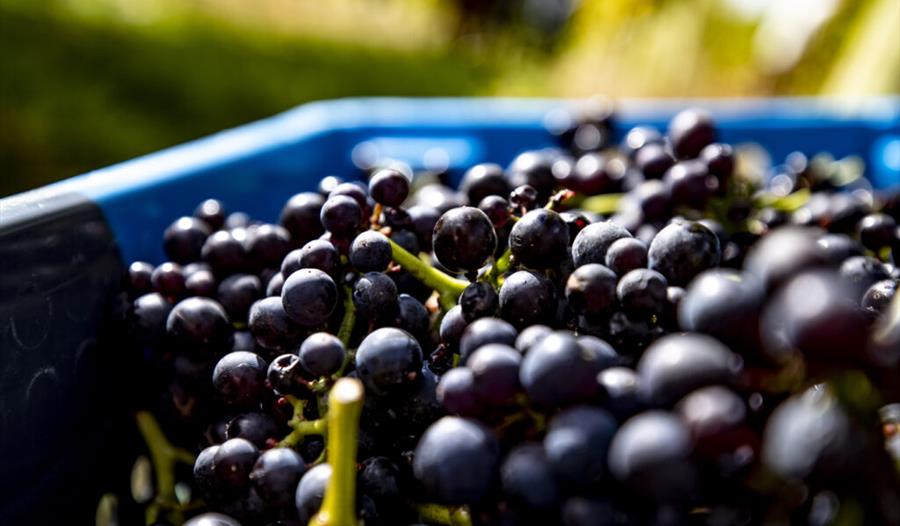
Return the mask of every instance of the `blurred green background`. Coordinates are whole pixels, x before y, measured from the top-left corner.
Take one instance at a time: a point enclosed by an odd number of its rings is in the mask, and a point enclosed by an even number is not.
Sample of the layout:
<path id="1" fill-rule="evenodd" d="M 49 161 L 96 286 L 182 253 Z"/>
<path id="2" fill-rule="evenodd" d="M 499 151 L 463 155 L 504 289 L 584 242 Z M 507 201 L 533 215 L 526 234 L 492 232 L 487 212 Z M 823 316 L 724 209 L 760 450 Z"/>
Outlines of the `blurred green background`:
<path id="1" fill-rule="evenodd" d="M 440 95 L 665 96 L 861 95 L 900 93 L 900 0 L 329 0 L 0 0 L 0 196 L 14 193 L 276 113 L 309 100 L 361 95 L 433 96 Z"/>

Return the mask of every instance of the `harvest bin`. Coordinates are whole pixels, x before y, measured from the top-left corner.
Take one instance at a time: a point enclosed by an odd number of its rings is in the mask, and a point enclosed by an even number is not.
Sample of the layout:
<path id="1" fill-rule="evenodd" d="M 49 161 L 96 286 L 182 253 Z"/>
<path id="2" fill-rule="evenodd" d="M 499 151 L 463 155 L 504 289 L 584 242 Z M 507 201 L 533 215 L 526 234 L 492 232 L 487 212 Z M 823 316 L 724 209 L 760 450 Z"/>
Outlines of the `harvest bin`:
<path id="1" fill-rule="evenodd" d="M 138 391 L 144 363 L 123 337 L 120 321 L 126 309 L 121 286 L 128 261 L 163 261 L 161 232 L 176 217 L 189 214 L 200 200 L 211 197 L 221 199 L 230 210 L 242 210 L 259 219 L 275 221 L 284 201 L 296 192 L 315 189 L 318 179 L 330 173 L 351 179 L 360 175 L 353 158 L 390 157 L 410 163 L 415 168 L 444 165 L 454 181 L 472 163 L 491 161 L 505 165 L 521 150 L 554 144 L 543 123 L 548 111 L 566 104 L 559 100 L 513 99 L 352 99 L 307 104 L 286 113 L 0 201 L 0 524 L 92 524 L 99 496 L 111 491 L 127 496 L 131 464 L 143 447 L 130 412 L 144 394 Z M 836 157 L 857 154 L 866 162 L 871 182 L 880 187 L 900 185 L 900 97 L 847 103 L 829 99 L 810 99 L 621 101 L 618 114 L 618 134 L 638 123 L 661 127 L 679 108 L 703 106 L 716 116 L 724 142 L 759 142 L 777 162 L 794 149 L 811 155 L 826 150 Z M 125 498 L 119 504 L 123 524 L 144 522 Z"/>

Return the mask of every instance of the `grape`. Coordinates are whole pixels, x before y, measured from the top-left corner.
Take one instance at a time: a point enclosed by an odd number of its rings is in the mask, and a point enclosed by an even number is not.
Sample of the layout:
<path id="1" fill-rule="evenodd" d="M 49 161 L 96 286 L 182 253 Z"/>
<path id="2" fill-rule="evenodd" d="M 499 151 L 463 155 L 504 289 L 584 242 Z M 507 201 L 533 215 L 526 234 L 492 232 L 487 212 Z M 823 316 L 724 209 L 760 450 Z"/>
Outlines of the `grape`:
<path id="1" fill-rule="evenodd" d="M 464 332 L 467 327 L 467 323 L 463 316 L 461 306 L 457 305 L 452 308 L 444 315 L 439 328 L 439 335 L 441 340 L 444 344 L 453 348 L 457 347 Z"/>
<path id="2" fill-rule="evenodd" d="M 182 217 L 171 224 L 164 232 L 164 251 L 170 260 L 180 264 L 184 264 L 199 260 L 201 255 L 201 250 L 211 230 L 207 223 L 194 217 Z"/>
<path id="3" fill-rule="evenodd" d="M 868 289 L 864 295 L 861 303 L 863 307 L 872 311 L 880 313 L 885 313 L 896 295 L 898 284 L 897 280 L 883 280 L 875 283 Z"/>
<path id="4" fill-rule="evenodd" d="M 186 348 L 191 347 L 201 349 L 215 349 L 223 347 L 230 333 L 229 320 L 225 311 L 219 303 L 207 298 L 192 297 L 184 300 L 174 306 L 168 316 L 166 324 L 166 331 L 173 339 Z"/>
<path id="5" fill-rule="evenodd" d="M 684 424 L 672 414 L 661 411 L 646 411 L 627 420 L 616 433 L 609 447 L 609 470 L 616 479 L 640 492 L 649 496 L 660 502 L 677 501 L 690 495 L 694 490 L 697 477 L 696 469 L 690 461 L 689 455 L 692 449 L 690 433 Z"/>
<path id="6" fill-rule="evenodd" d="M 263 452 L 258 458 L 249 475 L 250 481 L 256 491 L 269 506 L 279 506 L 289 503 L 295 495 L 297 485 L 306 471 L 306 467 L 301 457 L 290 448 L 278 447 Z"/>
<path id="7" fill-rule="evenodd" d="M 697 222 L 686 223 L 676 222 L 667 226 L 654 237 L 648 252 L 649 267 L 661 273 L 672 285 L 683 286 L 699 273 L 718 264 L 720 257 L 720 248 L 718 238 L 708 228 Z"/>
<path id="8" fill-rule="evenodd" d="M 515 341 L 515 348 L 523 355 L 527 353 L 529 349 L 544 337 L 552 333 L 553 332 L 551 328 L 545 325 L 538 325 L 529 326 L 520 332 Z"/>
<path id="9" fill-rule="evenodd" d="M 280 214 L 279 224 L 289 232 L 294 246 L 301 246 L 305 243 L 316 238 L 324 232 L 324 228 L 320 219 L 320 215 L 324 202 L 323 197 L 313 192 L 305 192 L 294 195 L 286 202 Z"/>
<path id="10" fill-rule="evenodd" d="M 558 264 L 566 254 L 566 249 L 569 243 L 568 227 L 559 215 L 554 211 L 543 209 L 537 209 L 527 213 L 518 220 L 513 226 L 509 236 L 509 247 L 512 255 L 518 262 L 527 267 L 537 269 L 549 268 Z"/>
<path id="11" fill-rule="evenodd" d="M 493 343 L 511 346 L 515 344 L 517 333 L 514 327 L 503 320 L 495 318 L 481 318 L 466 326 L 461 336 L 459 347 L 460 353 L 460 363 L 464 365 L 472 353 L 482 346 Z"/>
<path id="12" fill-rule="evenodd" d="M 201 251 L 202 259 L 210 265 L 216 275 L 225 276 L 244 270 L 246 252 L 243 243 L 235 237 L 231 231 L 218 231 L 211 234 L 206 240 Z"/>
<path id="13" fill-rule="evenodd" d="M 541 201 L 546 200 L 552 192 L 555 184 L 555 179 L 552 172 L 552 165 L 555 157 L 548 152 L 540 151 L 528 151 L 520 154 L 511 162 L 506 171 L 507 179 L 513 189 L 522 185 L 529 185 L 537 191 L 538 197 Z"/>
<path id="14" fill-rule="evenodd" d="M 326 464 L 319 464 L 306 471 L 296 488 L 295 495 L 295 505 L 297 509 L 297 516 L 300 524 L 307 524 L 310 520 L 319 510 L 323 501 L 326 488 L 332 473 L 332 469 L 330 465 Z"/>
<path id="15" fill-rule="evenodd" d="M 663 275 L 653 270 L 647 269 L 635 269 L 622 276 L 616 287 L 616 295 L 623 311 L 628 315 L 636 318 L 647 317 L 660 314 L 663 310 L 667 292 L 667 281 Z"/>
<path id="16" fill-rule="evenodd" d="M 446 372 L 441 378 L 437 388 L 437 397 L 441 404 L 451 413 L 462 416 L 476 416 L 482 412 L 482 407 L 475 384 L 475 379 L 473 371 L 467 367 L 456 367 Z"/>
<path id="17" fill-rule="evenodd" d="M 356 371 L 369 393 L 376 395 L 388 394 L 413 382 L 417 376 L 422 363 L 422 351 L 417 341 L 407 332 L 394 328 L 381 328 L 371 333 L 360 343 L 355 357 Z"/>
<path id="18" fill-rule="evenodd" d="M 481 267 L 494 252 L 497 244 L 497 237 L 490 220 L 483 212 L 476 208 L 470 207 L 458 207 L 444 213 L 435 225 L 433 233 L 433 245 L 435 255 L 440 263 L 452 271 L 474 271 Z"/>
<path id="19" fill-rule="evenodd" d="M 231 322 L 247 322 L 249 311 L 254 302 L 262 297 L 262 284 L 257 276 L 244 274 L 236 274 L 226 278 L 219 284 L 217 297 L 220 303 L 227 313 Z"/>
<path id="20" fill-rule="evenodd" d="M 185 526 L 241 526 L 238 522 L 232 518 L 219 513 L 209 512 L 196 516 L 185 522 Z"/>
<path id="21" fill-rule="evenodd" d="M 715 124 L 710 114 L 703 110 L 697 109 L 687 109 L 676 114 L 670 122 L 667 132 L 667 136 L 671 143 L 673 152 L 679 159 L 688 159 L 697 157 L 704 148 L 715 141 L 717 133 L 715 128 Z"/>
<path id="22" fill-rule="evenodd" d="M 597 389 L 596 376 L 603 366 L 603 357 L 590 347 L 581 345 L 575 337 L 566 331 L 558 331 L 544 337 L 532 346 L 522 361 L 520 372 L 520 382 L 530 400 L 536 404 L 549 408 L 562 407 L 580 402 L 586 402 L 595 396 Z"/>
<path id="23" fill-rule="evenodd" d="M 248 328 L 260 346 L 277 351 L 286 351 L 294 347 L 299 343 L 301 336 L 301 328 L 287 314 L 283 306 L 282 298 L 276 296 L 264 298 L 254 303 L 251 307 L 248 319 Z"/>
<path id="24" fill-rule="evenodd" d="M 633 369 L 625 367 L 611 367 L 601 371 L 597 376 L 600 395 L 604 407 L 611 411 L 619 420 L 623 420 L 637 413 L 644 407 L 641 397 L 640 378 Z"/>
<path id="25" fill-rule="evenodd" d="M 364 225 L 364 211 L 356 200 L 345 195 L 333 195 L 322 205 L 320 215 L 321 224 L 332 234 L 338 236 L 346 236 L 351 235 Z"/>
<path id="26" fill-rule="evenodd" d="M 511 189 L 505 177 L 502 169 L 499 165 L 491 163 L 484 163 L 475 165 L 468 169 L 465 173 L 458 189 L 468 197 L 469 203 L 474 204 L 480 203 L 484 199 L 490 196 L 505 196 L 509 193 Z"/>
<path id="27" fill-rule="evenodd" d="M 617 278 L 615 273 L 605 266 L 594 263 L 589 263 L 578 267 L 569 277 L 566 283 L 565 294 L 570 308 L 576 312 L 588 316 L 601 316 L 609 313 L 616 302 L 616 288 Z"/>
<path id="28" fill-rule="evenodd" d="M 332 313 L 337 303 L 337 288 L 335 283 L 329 275 L 317 269 L 302 269 L 289 276 L 285 281 L 282 292 L 282 301 L 284 310 L 293 321 L 303 326 L 312 327 L 324 323 Z"/>
<path id="29" fill-rule="evenodd" d="M 193 296 L 212 297 L 216 296 L 218 285 L 212 272 L 208 270 L 199 270 L 188 275 L 185 281 L 185 290 L 188 295 Z"/>
<path id="30" fill-rule="evenodd" d="M 515 397 L 519 390 L 519 375 L 521 356 L 515 349 L 506 345 L 498 344 L 488 344 L 480 347 L 470 355 L 467 363 L 473 374 L 474 385 L 479 400 L 493 407 L 504 407 L 514 403 Z"/>
<path id="31" fill-rule="evenodd" d="M 578 485 L 586 485 L 602 480 L 607 470 L 607 455 L 617 424 L 613 416 L 603 409 L 586 406 L 576 406 L 559 413 L 550 422 L 543 444 L 548 461 L 555 474 L 567 482 Z"/>
<path id="32" fill-rule="evenodd" d="M 575 238 L 572 245 L 572 255 L 574 264 L 577 268 L 590 263 L 604 264 L 606 260 L 607 250 L 617 239 L 632 237 L 628 231 L 615 223 L 608 221 L 602 221 L 597 223 L 593 223 L 585 227 Z"/>
<path id="33" fill-rule="evenodd" d="M 608 247 L 605 261 L 605 265 L 617 275 L 623 276 L 632 270 L 645 268 L 648 262 L 647 257 L 647 247 L 643 242 L 638 239 L 632 238 L 623 238 L 614 242 Z"/>
<path id="34" fill-rule="evenodd" d="M 725 346 L 711 337 L 697 333 L 684 333 L 665 336 L 649 346 L 638 363 L 637 369 L 640 379 L 642 398 L 649 405 L 664 406 L 672 404 L 692 390 L 708 385 L 723 384 L 727 385 L 734 381 L 742 368 L 742 360 Z"/>
<path id="35" fill-rule="evenodd" d="M 802 269 L 824 266 L 826 262 L 826 253 L 816 241 L 813 231 L 807 229 L 795 227 L 784 227 L 776 230 L 764 237 L 750 249 L 745 260 L 744 270 L 758 278 L 767 291 L 776 288 Z"/>
<path id="36" fill-rule="evenodd" d="M 165 335 L 167 320 L 172 308 L 171 304 L 159 293 L 151 293 L 140 296 L 134 300 L 132 310 L 133 327 L 139 337 L 149 343 L 157 342 Z"/>
<path id="37" fill-rule="evenodd" d="M 862 244 L 870 250 L 878 252 L 881 248 L 891 246 L 894 242 L 895 236 L 896 222 L 894 218 L 882 213 L 866 215 L 859 223 L 857 229 L 859 238 Z"/>
<path id="38" fill-rule="evenodd" d="M 223 403 L 234 408 L 251 408 L 259 404 L 265 391 L 265 381 L 268 368 L 268 364 L 259 356 L 253 353 L 244 351 L 237 351 L 227 354 L 218 361 L 213 372 L 213 386 Z"/>
<path id="39" fill-rule="evenodd" d="M 226 424 L 225 433 L 226 439 L 237 438 L 242 438 L 247 440 L 254 444 L 257 448 L 264 448 L 268 439 L 274 439 L 279 432 L 278 426 L 274 419 L 268 414 L 259 412 L 252 412 L 239 415 L 233 418 Z"/>
<path id="40" fill-rule="evenodd" d="M 356 236 L 351 246 L 349 256 L 350 262 L 362 272 L 377 271 L 382 271 L 386 269 L 391 260 L 392 254 L 391 246 L 388 240 L 383 234 L 373 231 L 366 231 Z"/>
<path id="41" fill-rule="evenodd" d="M 674 208 L 685 207 L 700 210 L 704 209 L 715 188 L 710 184 L 716 180 L 710 177 L 705 164 L 698 160 L 679 161 L 668 169 L 663 177 L 663 181 L 670 199 L 671 204 Z"/>
<path id="42" fill-rule="evenodd" d="M 334 277 L 338 274 L 340 263 L 340 255 L 332 243 L 320 239 L 316 239 L 308 242 L 301 248 L 298 257 L 299 268 L 310 268 L 320 270 Z M 284 274 L 286 278 L 292 273 L 290 272 Z"/>
<path id="43" fill-rule="evenodd" d="M 301 345 L 298 352 L 299 358 L 303 368 L 315 377 L 322 377 L 329 376 L 337 372 L 343 363 L 346 353 L 343 343 L 337 338 L 329 333 L 319 332 L 308 336 Z"/>
<path id="44" fill-rule="evenodd" d="M 736 349 L 752 350 L 759 346 L 759 319 L 764 297 L 762 285 L 754 276 L 734 270 L 716 269 L 702 272 L 689 285 L 678 307 L 678 324 L 683 330 L 701 332 L 711 335 Z"/>
<path id="45" fill-rule="evenodd" d="M 431 252 L 434 227 L 441 215 L 441 213 L 435 208 L 423 205 L 416 205 L 411 207 L 407 211 L 409 214 L 413 229 L 417 237 L 420 249 L 427 252 Z"/>
<path id="46" fill-rule="evenodd" d="M 393 281 L 384 274 L 379 272 L 368 272 L 359 278 L 353 289 L 352 299 L 356 309 L 363 316 L 373 320 L 378 314 L 395 309 L 397 304 L 397 288 Z"/>
<path id="47" fill-rule="evenodd" d="M 220 201 L 216 199 L 206 199 L 197 206 L 193 212 L 193 216 L 205 222 L 211 231 L 220 230 L 224 225 L 226 217 L 224 204 Z"/>
<path id="48" fill-rule="evenodd" d="M 413 463 L 413 471 L 417 480 L 421 483 L 428 496 L 437 502 L 460 505 L 477 503 L 487 496 L 495 479 L 495 471 L 500 459 L 499 445 L 490 430 L 475 421 L 447 415 L 430 426 L 422 436 L 416 448 Z"/>
<path id="49" fill-rule="evenodd" d="M 518 271 L 506 278 L 501 287 L 499 297 L 501 317 L 516 327 L 522 328 L 537 323 L 553 320 L 557 309 L 557 292 L 552 282 L 539 274 L 527 271 Z"/>
<path id="50" fill-rule="evenodd" d="M 154 269 L 151 275 L 151 282 L 154 290 L 171 300 L 176 300 L 182 297 L 185 291 L 185 277 L 181 266 L 176 263 L 170 262 L 165 262 Z"/>
<path id="51" fill-rule="evenodd" d="M 511 451 L 504 460 L 500 469 L 500 476 L 504 495 L 511 500 L 513 504 L 531 510 L 551 510 L 558 504 L 562 491 L 556 479 L 543 447 L 539 444 L 526 443 L 518 446 Z"/>
<path id="52" fill-rule="evenodd" d="M 218 480 L 218 485 L 220 489 L 230 495 L 234 495 L 240 492 L 249 485 L 249 475 L 259 455 L 259 450 L 250 442 L 241 438 L 236 438 L 224 441 L 213 454 L 213 474 Z"/>
<path id="53" fill-rule="evenodd" d="M 496 291 L 490 284 L 482 282 L 475 282 L 467 286 L 463 291 L 459 299 L 459 305 L 462 310 L 463 317 L 470 323 L 478 318 L 494 316 L 498 310 L 499 304 L 499 298 Z"/>
<path id="54" fill-rule="evenodd" d="M 270 268 L 279 269 L 284 258 L 291 249 L 291 238 L 289 232 L 284 228 L 278 225 L 264 224 L 253 230 L 248 234 L 245 246 L 247 253 L 247 260 L 252 268 L 259 270 Z"/>
<path id="55" fill-rule="evenodd" d="M 376 202 L 389 207 L 397 207 L 405 200 L 409 192 L 409 181 L 404 175 L 397 171 L 392 169 L 383 169 L 375 173 L 369 181 L 369 193 Z"/>
<path id="56" fill-rule="evenodd" d="M 298 356 L 294 354 L 285 354 L 277 357 L 271 362 L 267 371 L 267 378 L 270 384 L 278 393 L 285 394 L 293 394 L 297 392 L 303 380 L 302 365 Z"/>

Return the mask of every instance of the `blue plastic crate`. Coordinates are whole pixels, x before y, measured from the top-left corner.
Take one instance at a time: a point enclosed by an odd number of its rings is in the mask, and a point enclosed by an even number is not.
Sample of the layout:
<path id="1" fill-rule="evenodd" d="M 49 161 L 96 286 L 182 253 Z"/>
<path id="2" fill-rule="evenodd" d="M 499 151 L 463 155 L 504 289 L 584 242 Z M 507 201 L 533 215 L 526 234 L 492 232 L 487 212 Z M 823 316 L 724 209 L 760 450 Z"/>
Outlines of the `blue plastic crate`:
<path id="1" fill-rule="evenodd" d="M 123 346 L 121 281 L 127 261 L 163 261 L 161 232 L 174 218 L 190 213 L 202 198 L 215 197 L 262 220 L 274 221 L 285 200 L 296 192 L 313 189 L 323 175 L 357 176 L 351 156 L 371 154 L 400 159 L 419 169 L 431 158 L 447 164 L 455 176 L 472 163 L 491 161 L 506 164 L 521 150 L 549 146 L 554 143 L 542 124 L 548 111 L 563 106 L 565 101 L 530 99 L 352 99 L 309 104 L 267 119 L 19 195 L 0 200 L 0 464 L 0 524 L 90 523 L 100 493 L 128 487 L 128 461 L 140 446 L 126 410 L 137 395 L 132 387 L 141 365 Z M 706 107 L 717 118 L 723 142 L 759 142 L 777 161 L 795 149 L 811 155 L 824 150 L 837 156 L 860 155 L 867 162 L 869 179 L 880 188 L 900 185 L 900 97 L 859 101 L 823 99 L 663 100 L 623 101 L 619 105 L 617 134 L 638 123 L 662 127 L 675 112 L 688 106 Z"/>

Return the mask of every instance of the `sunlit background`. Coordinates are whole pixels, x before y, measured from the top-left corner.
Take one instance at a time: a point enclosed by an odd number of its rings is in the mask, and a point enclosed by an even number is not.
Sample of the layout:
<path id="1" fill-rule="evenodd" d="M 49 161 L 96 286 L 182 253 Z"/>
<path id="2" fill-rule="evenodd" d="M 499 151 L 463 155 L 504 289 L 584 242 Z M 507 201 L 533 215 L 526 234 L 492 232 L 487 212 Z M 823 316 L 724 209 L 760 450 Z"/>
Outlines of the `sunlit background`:
<path id="1" fill-rule="evenodd" d="M 618 97 L 900 94 L 900 0 L 107 0 L 0 0 L 0 196 L 17 192 L 276 113 L 306 101 L 358 95 L 449 96 L 481 95 L 580 96 L 600 93 Z"/>

